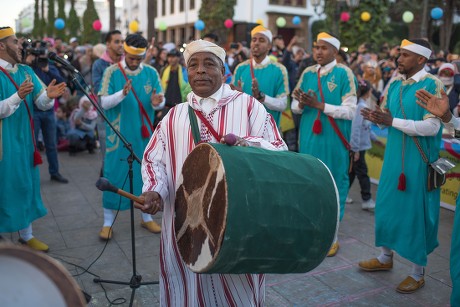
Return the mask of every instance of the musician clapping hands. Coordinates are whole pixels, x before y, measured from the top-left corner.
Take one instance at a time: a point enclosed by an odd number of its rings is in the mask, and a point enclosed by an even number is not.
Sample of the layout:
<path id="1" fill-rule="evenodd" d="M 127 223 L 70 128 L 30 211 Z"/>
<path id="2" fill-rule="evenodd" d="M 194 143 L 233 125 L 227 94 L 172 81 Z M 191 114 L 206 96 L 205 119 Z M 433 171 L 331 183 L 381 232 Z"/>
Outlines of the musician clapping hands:
<path id="1" fill-rule="evenodd" d="M 302 90 L 300 88 L 296 88 L 293 92 L 293 96 L 295 99 L 299 101 L 299 108 L 304 109 L 305 106 L 316 109 L 322 111 L 324 111 L 324 103 L 320 103 L 318 100 L 316 93 L 310 90 L 306 93 Z"/>
<path id="2" fill-rule="evenodd" d="M 373 111 L 368 108 L 364 108 L 361 113 L 365 119 L 366 119 L 376 124 L 380 125 L 389 126 L 387 127 L 392 126 L 393 118 L 389 110 L 387 109 L 383 110 L 383 111 L 379 108 Z"/>

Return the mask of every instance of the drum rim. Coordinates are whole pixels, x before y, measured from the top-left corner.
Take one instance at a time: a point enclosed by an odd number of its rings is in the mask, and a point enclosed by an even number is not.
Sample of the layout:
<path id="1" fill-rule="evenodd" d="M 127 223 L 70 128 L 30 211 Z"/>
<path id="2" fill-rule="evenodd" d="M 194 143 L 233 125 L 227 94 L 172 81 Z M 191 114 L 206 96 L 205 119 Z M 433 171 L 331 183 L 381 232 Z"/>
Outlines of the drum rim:
<path id="1" fill-rule="evenodd" d="M 32 250 L 28 248 L 23 247 L 10 244 L 0 244 L 0 255 L 8 256 L 25 261 L 29 264 L 35 267 L 52 281 L 59 290 L 62 295 L 65 302 L 68 306 L 82 307 L 86 305 L 83 295 L 78 289 L 80 288 L 76 281 L 71 276 L 65 267 L 59 262 L 53 258 L 44 254 Z M 56 269 L 57 269 L 60 274 L 56 274 Z M 69 289 L 73 289 L 76 291 L 69 291 Z"/>

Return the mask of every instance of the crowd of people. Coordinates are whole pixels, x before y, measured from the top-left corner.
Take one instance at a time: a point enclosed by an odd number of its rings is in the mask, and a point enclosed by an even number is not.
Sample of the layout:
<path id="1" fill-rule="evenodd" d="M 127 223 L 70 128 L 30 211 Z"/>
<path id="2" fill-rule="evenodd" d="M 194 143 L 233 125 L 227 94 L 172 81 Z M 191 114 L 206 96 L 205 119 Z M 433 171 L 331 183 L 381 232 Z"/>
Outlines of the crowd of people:
<path id="1" fill-rule="evenodd" d="M 98 103 L 107 119 L 129 142 L 134 153 L 143 158 L 142 165 L 133 163 L 133 193 L 144 198 L 141 226 L 153 233 L 161 233 L 160 270 L 161 305 L 206 304 L 262 305 L 264 300 L 264 275 L 248 274 L 243 278 L 233 275 L 196 274 L 187 269 L 178 255 L 174 235 L 174 204 L 176 181 L 186 157 L 199 142 L 221 142 L 226 134 L 236 134 L 237 145 L 260 147 L 271 150 L 291 150 L 317 157 L 329 168 L 336 184 L 340 206 L 339 219 L 343 218 L 347 203 L 352 203 L 347 193 L 356 176 L 360 184 L 363 210 L 375 210 L 376 246 L 382 248 L 379 257 L 359 262 L 359 267 L 365 271 L 392 270 L 394 251 L 412 263 L 412 270 L 396 289 L 400 293 L 412 293 L 424 286 L 427 257 L 438 245 L 437 236 L 439 217 L 440 188 L 428 189 L 429 164 L 438 159 L 443 123 L 453 132 L 458 126 L 460 83 L 459 73 L 460 63 L 455 55 L 434 56 L 430 43 L 422 39 L 404 39 L 400 45 L 390 46 L 386 43 L 376 51 L 370 44 L 363 43 L 355 53 L 342 51 L 340 39 L 327 32 L 319 33 L 310 54 L 303 47 L 303 40 L 296 36 L 286 43 L 283 37 L 260 25 L 251 30 L 251 42 L 231 43 L 227 51 L 219 46 L 219 37 L 209 32 L 200 40 L 188 42 L 183 53 L 172 43 L 150 42 L 139 34 L 130 34 L 125 37 L 117 29 L 108 33 L 104 44 L 81 46 L 75 37 L 66 44 L 59 38 L 47 38 L 34 42 L 17 37 L 11 27 L 0 28 L 0 170 L 3 174 L 0 189 L 15 189 L 18 193 L 0 193 L 0 232 L 19 231 L 21 242 L 37 250 L 46 251 L 50 248 L 32 235 L 32 222 L 47 213 L 41 199 L 37 164 L 41 162 L 40 147 L 45 149 L 51 180 L 61 183 L 69 182 L 59 173 L 58 150 L 67 151 L 73 156 L 86 149 L 92 155 L 98 147 L 102 157 L 101 174 L 116 186 L 125 187 L 129 165 L 119 161 L 131 155 L 114 131 L 95 110 L 92 102 Z M 376 200 L 372 198 L 365 156 L 373 140 L 377 146 L 384 146 L 372 135 L 371 122 L 388 131 L 383 167 Z M 129 201 L 109 192 L 104 192 L 102 201 L 104 217 L 99 237 L 109 241 L 114 235 L 113 226 L 117 210 L 129 210 Z M 460 267 L 452 265 L 453 286 L 452 305 L 460 305 L 457 291 L 460 281 Z M 66 59 L 80 72 L 77 77 L 63 66 L 48 59 L 49 51 Z M 286 111 L 293 112 L 294 129 L 280 134 L 280 123 Z M 199 114 L 199 141 L 192 133 L 191 118 Z M 336 256 L 340 247 L 337 234 L 327 256 Z M 456 217 L 453 244 L 459 245 L 459 221 Z M 161 227 L 151 217 L 160 210 L 164 212 Z M 91 95 L 87 97 L 82 89 L 75 84 L 75 77 Z M 458 259 L 458 252 L 452 247 L 452 259 Z"/>

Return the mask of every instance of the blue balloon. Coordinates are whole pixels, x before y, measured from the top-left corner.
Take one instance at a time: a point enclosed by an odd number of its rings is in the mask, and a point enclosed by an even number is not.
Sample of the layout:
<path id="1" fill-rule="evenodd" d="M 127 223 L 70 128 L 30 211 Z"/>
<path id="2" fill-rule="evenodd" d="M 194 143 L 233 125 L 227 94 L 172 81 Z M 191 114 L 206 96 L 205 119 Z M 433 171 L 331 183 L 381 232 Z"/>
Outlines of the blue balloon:
<path id="1" fill-rule="evenodd" d="M 54 25 L 56 29 L 61 30 L 65 27 L 65 21 L 63 19 L 59 18 L 57 20 L 56 18 Z"/>
<path id="2" fill-rule="evenodd" d="M 202 31 L 205 27 L 205 23 L 201 20 L 197 20 L 194 24 L 195 29 L 200 30 L 198 31 Z"/>
<path id="3" fill-rule="evenodd" d="M 431 10 L 431 17 L 436 20 L 441 19 L 443 16 L 443 11 L 440 7 L 436 7 Z"/>
<path id="4" fill-rule="evenodd" d="M 301 18 L 298 16 L 294 16 L 292 20 L 292 23 L 295 25 L 299 25 L 301 22 Z"/>

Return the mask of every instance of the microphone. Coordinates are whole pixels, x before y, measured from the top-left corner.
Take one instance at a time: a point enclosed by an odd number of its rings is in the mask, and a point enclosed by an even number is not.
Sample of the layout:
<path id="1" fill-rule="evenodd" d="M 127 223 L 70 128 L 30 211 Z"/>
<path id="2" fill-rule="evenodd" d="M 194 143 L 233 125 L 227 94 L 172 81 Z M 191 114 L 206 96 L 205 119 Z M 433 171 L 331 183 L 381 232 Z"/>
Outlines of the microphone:
<path id="1" fill-rule="evenodd" d="M 72 72 L 79 74 L 79 71 L 74 67 L 66 60 L 60 57 L 54 52 L 49 52 L 48 54 L 48 58 L 62 65 L 62 67 Z"/>

